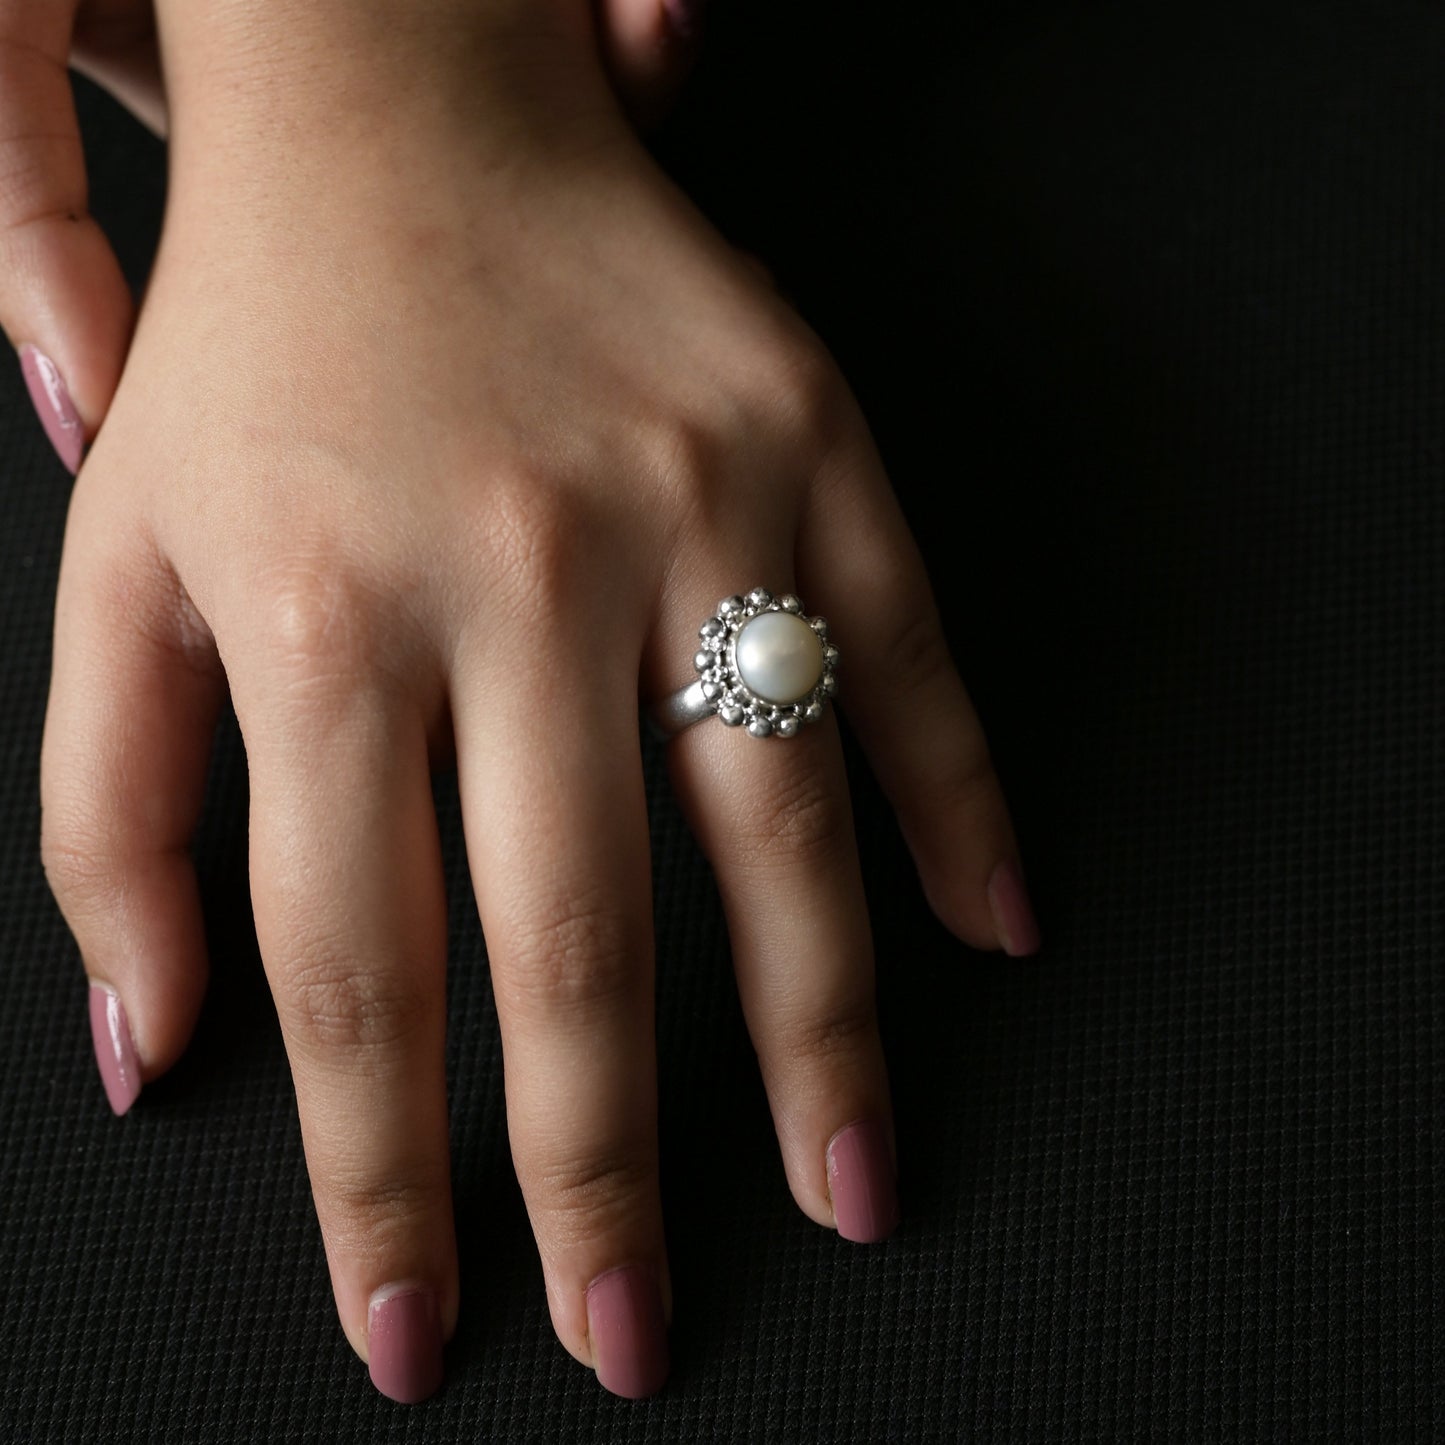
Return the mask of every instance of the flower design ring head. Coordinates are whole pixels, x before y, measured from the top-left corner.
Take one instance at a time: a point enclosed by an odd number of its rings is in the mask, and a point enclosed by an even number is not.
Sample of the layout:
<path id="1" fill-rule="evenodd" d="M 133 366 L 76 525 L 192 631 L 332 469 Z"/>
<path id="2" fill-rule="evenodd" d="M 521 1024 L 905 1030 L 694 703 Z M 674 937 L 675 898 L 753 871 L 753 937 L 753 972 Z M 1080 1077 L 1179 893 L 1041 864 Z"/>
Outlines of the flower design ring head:
<path id="1" fill-rule="evenodd" d="M 725 597 L 699 628 L 699 647 L 693 659 L 698 680 L 655 708 L 654 718 L 662 731 L 670 735 L 713 714 L 727 727 L 742 727 L 755 738 L 796 736 L 803 725 L 821 720 L 827 700 L 836 694 L 839 651 L 829 639 L 826 619 L 806 616 L 798 597 L 788 594 L 776 597 L 761 586 L 744 595 Z"/>

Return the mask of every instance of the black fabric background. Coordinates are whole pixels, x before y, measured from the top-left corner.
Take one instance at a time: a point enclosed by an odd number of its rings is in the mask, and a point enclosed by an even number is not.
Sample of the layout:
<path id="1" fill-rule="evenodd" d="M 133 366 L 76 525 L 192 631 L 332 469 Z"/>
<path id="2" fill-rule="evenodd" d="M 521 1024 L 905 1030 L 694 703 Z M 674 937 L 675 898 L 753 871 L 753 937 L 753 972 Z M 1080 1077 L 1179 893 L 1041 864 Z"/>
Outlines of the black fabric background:
<path id="1" fill-rule="evenodd" d="M 905 1224 L 887 1246 L 856 1249 L 807 1222 L 790 1203 L 732 984 L 717 901 L 652 755 L 665 1192 L 677 1303 L 672 1383 L 645 1405 L 611 1399 L 554 1341 L 504 1135 L 499 1043 L 450 781 L 439 781 L 453 914 L 449 1063 L 464 1308 L 441 1394 L 410 1410 L 378 1397 L 337 1326 L 305 1175 L 286 1062 L 247 920 L 244 761 L 233 731 L 223 732 L 199 851 L 215 978 L 191 1053 L 120 1122 L 110 1116 L 90 1056 L 83 973 L 37 864 L 37 762 L 67 485 L 12 373 L 0 382 L 0 1431 L 11 1441 L 1445 1439 L 1441 1360 L 1445 697 L 1445 16 L 1421 2 L 1157 6 L 1143 3 L 872 7 L 734 0 L 716 5 L 704 64 L 658 149 L 723 230 L 768 261 L 854 380 L 932 563 L 957 650 L 1012 800 L 1046 944 L 1033 962 L 970 954 L 931 921 L 890 817 L 861 766 L 855 785 L 898 1114 Z M 107 102 L 82 92 L 95 204 L 139 283 L 163 204 L 163 153 Z"/>

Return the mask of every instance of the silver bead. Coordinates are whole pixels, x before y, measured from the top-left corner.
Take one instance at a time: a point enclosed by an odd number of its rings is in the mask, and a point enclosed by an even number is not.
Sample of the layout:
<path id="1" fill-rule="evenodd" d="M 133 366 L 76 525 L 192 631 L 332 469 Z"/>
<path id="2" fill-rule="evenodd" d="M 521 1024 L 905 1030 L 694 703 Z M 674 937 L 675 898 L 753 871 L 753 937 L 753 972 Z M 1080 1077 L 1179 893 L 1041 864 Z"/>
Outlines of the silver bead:
<path id="1" fill-rule="evenodd" d="M 740 726 L 744 719 L 744 712 L 742 708 L 736 705 L 726 705 L 718 709 L 718 715 L 724 724 L 730 727 Z"/>
<path id="2" fill-rule="evenodd" d="M 769 736 L 772 731 L 772 724 L 765 718 L 757 717 L 748 723 L 747 730 L 752 737 L 763 738 Z"/>
<path id="3" fill-rule="evenodd" d="M 779 606 L 784 611 L 795 614 L 800 613 L 803 608 L 800 599 L 791 594 L 786 594 L 779 599 Z"/>
<path id="4" fill-rule="evenodd" d="M 792 737 L 798 732 L 800 725 L 799 718 L 795 715 L 787 715 L 778 720 L 775 725 L 775 730 L 779 736 L 786 738 Z"/>
<path id="5" fill-rule="evenodd" d="M 823 679 L 821 685 L 821 689 L 824 695 L 831 698 L 836 695 L 838 686 L 836 678 L 832 674 L 828 674 Z M 706 692 L 706 685 L 704 685 L 704 692 Z"/>
<path id="6" fill-rule="evenodd" d="M 815 701 L 808 704 L 802 711 L 802 719 L 809 723 L 815 723 L 821 720 L 823 713 L 823 705 L 819 702 Z"/>
<path id="7" fill-rule="evenodd" d="M 810 619 L 810 625 L 820 638 L 826 638 L 828 634 L 828 624 L 826 618 L 820 616 Z"/>
<path id="8" fill-rule="evenodd" d="M 838 663 L 840 658 L 840 653 L 836 646 L 829 644 L 823 648 L 823 655 L 824 665 L 829 668 L 835 667 Z"/>
<path id="9" fill-rule="evenodd" d="M 695 669 L 701 672 L 710 668 L 716 660 L 716 656 L 714 652 L 707 650 L 699 650 L 695 655 L 693 660 Z"/>
<path id="10" fill-rule="evenodd" d="M 754 589 L 748 594 L 747 601 L 748 605 L 759 610 L 769 607 L 772 601 L 772 594 L 765 588 L 759 587 Z"/>
<path id="11" fill-rule="evenodd" d="M 726 624 L 717 617 L 711 617 L 701 625 L 699 635 L 704 638 L 717 638 L 722 636 L 726 630 Z"/>
<path id="12" fill-rule="evenodd" d="M 744 609 L 744 603 L 741 596 L 735 595 L 719 601 L 716 611 L 720 617 L 727 618 L 740 614 Z"/>
<path id="13" fill-rule="evenodd" d="M 701 690 L 704 698 L 709 701 L 716 701 L 721 695 L 723 690 L 721 684 L 714 680 L 710 679 L 704 681 L 701 685 Z"/>

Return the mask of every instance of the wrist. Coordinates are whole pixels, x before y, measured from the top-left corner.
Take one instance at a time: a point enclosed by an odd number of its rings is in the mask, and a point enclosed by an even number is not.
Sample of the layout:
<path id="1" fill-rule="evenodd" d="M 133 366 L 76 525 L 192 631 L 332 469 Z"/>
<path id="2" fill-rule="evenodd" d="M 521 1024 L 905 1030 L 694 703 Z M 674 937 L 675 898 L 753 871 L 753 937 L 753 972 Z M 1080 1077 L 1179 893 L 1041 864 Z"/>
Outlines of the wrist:
<path id="1" fill-rule="evenodd" d="M 300 150 L 351 155 L 370 140 L 397 129 L 492 142 L 496 164 L 518 143 L 561 130 L 606 124 L 617 109 L 602 64 L 588 0 L 316 0 L 304 6 L 278 0 L 157 0 L 157 17 L 172 117 L 173 172 L 186 172 L 191 152 L 206 171 L 239 154 L 249 166 L 267 154 L 282 167 Z"/>

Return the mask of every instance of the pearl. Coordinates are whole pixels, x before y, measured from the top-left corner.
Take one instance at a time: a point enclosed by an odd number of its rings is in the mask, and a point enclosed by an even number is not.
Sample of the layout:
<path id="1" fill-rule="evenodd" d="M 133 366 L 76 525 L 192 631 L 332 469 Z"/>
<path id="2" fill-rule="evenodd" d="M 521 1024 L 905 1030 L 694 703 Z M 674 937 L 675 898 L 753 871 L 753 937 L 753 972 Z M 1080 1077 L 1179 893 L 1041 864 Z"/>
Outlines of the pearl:
<path id="1" fill-rule="evenodd" d="M 791 705 L 809 694 L 818 685 L 823 669 L 822 645 L 818 636 L 802 618 L 785 612 L 764 612 L 747 622 L 737 634 L 734 657 L 738 673 L 754 695 L 766 702 L 777 705 Z"/>

